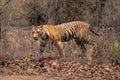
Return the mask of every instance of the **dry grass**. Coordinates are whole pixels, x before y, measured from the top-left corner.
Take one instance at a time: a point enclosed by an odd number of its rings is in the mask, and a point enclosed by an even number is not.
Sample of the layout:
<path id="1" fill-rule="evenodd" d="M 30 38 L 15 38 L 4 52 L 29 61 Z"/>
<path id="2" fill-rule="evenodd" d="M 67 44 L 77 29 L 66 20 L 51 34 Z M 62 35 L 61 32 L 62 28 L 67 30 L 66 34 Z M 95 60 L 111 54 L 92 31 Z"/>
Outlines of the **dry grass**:
<path id="1" fill-rule="evenodd" d="M 32 39 L 31 34 L 31 28 L 29 27 L 12 27 L 8 26 L 6 30 L 6 34 L 5 39 L 1 39 L 0 44 L 1 42 L 0 47 L 1 47 L 0 50 L 1 54 L 0 52 L 1 57 L 5 55 L 8 55 L 12 57 L 13 58 L 21 56 L 33 55 L 37 55 L 37 52 L 39 48 L 39 42 L 36 42 Z M 118 41 L 120 39 L 116 37 L 119 35 L 117 33 L 116 35 L 114 28 L 110 28 L 108 27 L 106 28 L 102 28 L 101 30 L 103 33 L 103 35 L 99 37 L 96 36 L 96 38 L 98 42 L 98 43 L 97 47 L 95 51 L 92 55 L 93 55 L 93 61 L 99 63 L 109 62 L 109 58 L 111 54 L 111 46 L 117 38 Z M 74 41 L 70 41 L 68 42 L 64 42 L 63 45 L 63 51 L 65 52 L 66 56 L 67 59 L 68 57 L 68 60 L 77 59 L 77 57 L 80 53 L 79 47 L 78 49 L 77 46 Z M 51 44 L 48 44 L 48 46 L 46 48 L 45 54 L 42 55 L 46 56 L 50 56 L 54 57 L 59 56 L 57 49 Z"/>
<path id="2" fill-rule="evenodd" d="M 34 51 L 32 46 L 34 46 L 35 47 L 32 40 L 30 36 L 30 30 L 25 29 L 27 28 L 13 27 L 8 27 L 6 33 L 5 39 L 3 40 L 1 45 L 2 49 L 1 50 L 2 54 L 9 54 L 13 56 L 20 56 L 28 54 L 29 54 L 33 53 L 31 52 Z"/>

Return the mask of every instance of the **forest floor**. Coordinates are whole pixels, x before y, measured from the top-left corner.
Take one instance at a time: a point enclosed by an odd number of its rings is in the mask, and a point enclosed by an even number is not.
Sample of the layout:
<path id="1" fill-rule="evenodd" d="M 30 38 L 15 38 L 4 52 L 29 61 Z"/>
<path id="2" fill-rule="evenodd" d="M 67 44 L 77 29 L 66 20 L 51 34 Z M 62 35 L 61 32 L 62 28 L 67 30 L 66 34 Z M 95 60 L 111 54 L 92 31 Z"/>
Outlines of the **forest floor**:
<path id="1" fill-rule="evenodd" d="M 5 58 L 1 60 L 0 61 L 0 80 L 120 80 L 120 65 L 102 64 L 93 64 L 81 63 L 80 61 L 76 60 L 70 60 L 72 61 L 66 60 L 61 60 L 49 58 L 36 62 L 32 62 L 33 56 L 30 56 L 28 57 L 17 58 L 13 59 L 9 58 Z"/>

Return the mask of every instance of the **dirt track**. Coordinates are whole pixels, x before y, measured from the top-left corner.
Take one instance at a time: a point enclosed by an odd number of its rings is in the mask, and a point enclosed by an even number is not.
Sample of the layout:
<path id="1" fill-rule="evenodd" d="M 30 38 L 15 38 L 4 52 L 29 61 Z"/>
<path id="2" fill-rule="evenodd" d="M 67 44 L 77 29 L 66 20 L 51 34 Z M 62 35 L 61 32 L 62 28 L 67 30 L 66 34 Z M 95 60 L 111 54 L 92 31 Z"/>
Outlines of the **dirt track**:
<path id="1" fill-rule="evenodd" d="M 8 76 L 10 75 L 6 76 L 0 76 L 0 80 L 46 80 L 48 79 L 44 79 L 46 78 L 42 76 L 20 76 L 16 75 Z"/>
<path id="2" fill-rule="evenodd" d="M 120 78 L 120 66 L 118 65 L 114 66 L 110 64 L 95 64 L 89 65 L 91 64 L 82 63 L 76 60 L 68 61 L 70 60 L 59 61 L 56 59 L 46 59 L 39 62 L 31 62 L 32 56 L 29 57 L 17 58 L 13 59 L 5 58 L 5 59 L 0 61 L 0 80 L 92 80 L 119 80 Z"/>

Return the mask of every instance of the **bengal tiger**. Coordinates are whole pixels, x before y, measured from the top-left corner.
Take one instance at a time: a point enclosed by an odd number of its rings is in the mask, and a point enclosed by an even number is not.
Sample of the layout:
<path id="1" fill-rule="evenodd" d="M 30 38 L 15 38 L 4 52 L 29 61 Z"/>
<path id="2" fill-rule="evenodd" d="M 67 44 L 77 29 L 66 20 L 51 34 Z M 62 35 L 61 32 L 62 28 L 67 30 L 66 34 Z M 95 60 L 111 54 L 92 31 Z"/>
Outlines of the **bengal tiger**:
<path id="1" fill-rule="evenodd" d="M 95 39 L 94 41 L 93 34 L 100 36 L 91 29 L 90 24 L 87 23 L 82 21 L 71 21 L 73 22 L 64 23 L 57 25 L 44 25 L 36 26 L 32 27 L 32 36 L 34 40 L 39 40 L 40 42 L 40 47 L 38 56 L 37 60 L 39 60 L 43 57 L 41 56 L 44 51 L 47 44 L 51 39 L 52 43 L 53 41 L 58 50 L 61 57 L 65 57 L 65 55 L 62 50 L 62 42 L 68 41 L 70 40 L 74 40 L 78 46 L 82 50 L 82 54 L 85 54 L 87 52 L 86 47 L 87 45 L 94 46 Z"/>

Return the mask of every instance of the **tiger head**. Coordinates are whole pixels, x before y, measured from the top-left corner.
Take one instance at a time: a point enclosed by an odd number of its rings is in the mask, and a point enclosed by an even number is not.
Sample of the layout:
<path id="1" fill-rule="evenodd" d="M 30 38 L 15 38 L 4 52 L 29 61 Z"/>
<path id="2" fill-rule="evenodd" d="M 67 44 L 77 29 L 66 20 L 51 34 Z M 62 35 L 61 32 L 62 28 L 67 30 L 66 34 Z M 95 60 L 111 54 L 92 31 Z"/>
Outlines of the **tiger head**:
<path id="1" fill-rule="evenodd" d="M 42 26 L 35 26 L 33 27 L 32 28 L 32 37 L 34 40 L 38 40 L 39 38 L 39 36 L 40 38 L 43 33 L 43 31 Z"/>

